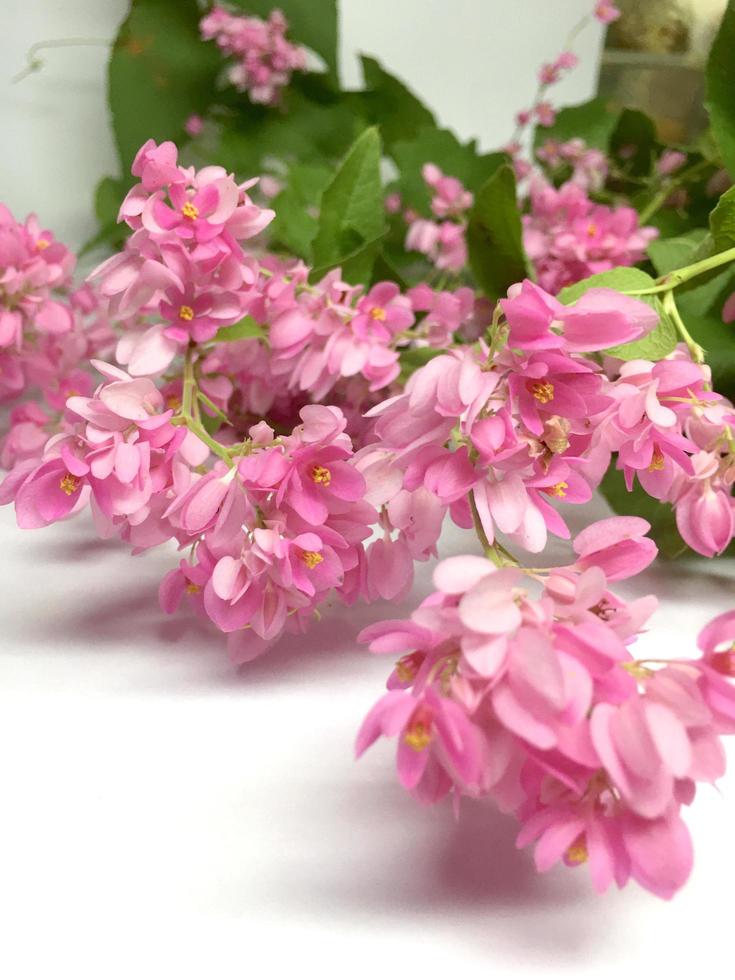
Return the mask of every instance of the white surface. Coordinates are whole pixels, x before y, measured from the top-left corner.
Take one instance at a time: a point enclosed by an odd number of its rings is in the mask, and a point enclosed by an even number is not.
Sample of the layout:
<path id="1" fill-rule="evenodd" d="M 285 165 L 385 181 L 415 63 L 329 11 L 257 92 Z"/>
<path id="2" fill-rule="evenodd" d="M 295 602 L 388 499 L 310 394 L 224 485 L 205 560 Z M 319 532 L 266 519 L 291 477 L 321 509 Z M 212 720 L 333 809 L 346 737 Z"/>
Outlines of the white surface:
<path id="1" fill-rule="evenodd" d="M 133 560 L 115 543 L 98 543 L 84 519 L 43 532 L 19 532 L 9 509 L 0 514 L 0 976 L 12 980 L 140 980 L 260 977 L 441 977 L 586 978 L 701 973 L 708 964 L 730 971 L 731 904 L 728 885 L 735 871 L 735 784 L 703 791 L 690 816 L 698 858 L 691 884 L 667 906 L 636 889 L 597 899 L 583 869 L 536 876 L 528 855 L 513 850 L 514 824 L 481 805 L 467 806 L 456 825 L 446 805 L 424 811 L 396 786 L 389 745 L 374 748 L 358 766 L 352 762 L 351 745 L 361 717 L 380 692 L 389 664 L 356 648 L 353 637 L 361 625 L 387 614 L 386 608 L 336 610 L 301 643 L 287 642 L 265 659 L 238 672 L 227 662 L 219 636 L 185 615 L 168 620 L 157 609 L 155 588 L 172 561 L 164 550 Z M 536 64 L 553 54 L 585 1 L 456 2 L 348 0 L 345 65 L 356 47 L 378 55 L 435 103 L 445 121 L 491 145 L 507 136 L 512 112 L 530 98 Z M 114 166 L 101 85 L 104 51 L 91 48 L 50 54 L 44 73 L 0 94 L 3 124 L 2 193 L 19 215 L 33 208 L 74 245 L 90 231 L 90 185 Z M 111 35 L 124 7 L 122 0 L 28 0 L 13 6 L 0 35 L 2 75 L 16 72 L 30 43 L 46 36 Z M 667 599 L 646 642 L 653 653 L 689 654 L 694 632 L 708 617 L 732 604 L 732 577 L 719 565 L 700 573 L 683 569 L 666 579 Z M 565 90 L 573 102 L 590 94 L 591 64 Z M 450 535 L 443 554 L 471 546 Z M 426 568 L 404 610 L 426 589 Z M 662 586 L 663 575 L 651 573 L 646 588 Z M 487 29 L 471 26 L 475 12 Z"/>
<path id="2" fill-rule="evenodd" d="M 123 0 L 0 0 L 3 28 L 0 34 L 0 117 L 3 123 L 3 146 L 0 155 L 0 197 L 20 217 L 33 210 L 63 240 L 78 248 L 96 228 L 91 208 L 93 190 L 100 177 L 117 171 L 105 104 L 104 75 L 107 50 L 103 47 L 66 48 L 42 52 L 44 70 L 11 87 L 8 80 L 26 64 L 25 53 L 35 41 L 66 37 L 113 38 L 128 5 Z M 358 51 L 374 55 L 407 81 L 437 111 L 439 118 L 466 139 L 477 135 L 485 148 L 493 148 L 510 138 L 515 110 L 525 107 L 534 96 L 538 64 L 557 56 L 569 30 L 589 8 L 592 0 L 451 0 L 342 0 L 341 64 L 346 84 L 359 86 Z M 593 95 L 601 30 L 594 24 L 577 40 L 577 51 L 586 54 L 582 64 L 555 89 L 560 101 L 577 102 Z"/>
<path id="3" fill-rule="evenodd" d="M 467 804 L 456 824 L 447 804 L 421 809 L 397 786 L 391 746 L 382 743 L 356 764 L 350 752 L 357 725 L 382 688 L 390 663 L 356 647 L 353 635 L 370 620 L 406 612 L 427 587 L 425 566 L 413 596 L 401 608 L 335 609 L 301 642 L 286 641 L 261 661 L 237 670 L 228 663 L 219 636 L 185 613 L 170 619 L 159 612 L 154 589 L 173 559 L 164 549 L 133 560 L 115 542 L 98 542 L 85 518 L 39 532 L 20 532 L 7 508 L 0 512 L 2 643 L 0 650 L 0 924 L 0 975 L 17 980 L 70 976 L 78 980 L 315 976 L 325 978 L 393 976 L 537 978 L 637 978 L 649 968 L 676 977 L 719 964 L 719 976 L 729 976 L 732 916 L 729 885 L 735 870 L 735 779 L 702 791 L 688 818 L 695 838 L 696 865 L 692 880 L 672 904 L 663 903 L 636 888 L 595 897 L 584 868 L 536 875 L 529 854 L 514 850 L 515 823 L 482 804 Z M 651 634 L 640 642 L 652 656 L 690 654 L 696 628 L 732 603 L 732 566 L 647 574 L 640 587 L 668 594 Z M 472 548 L 471 537 L 445 534 L 443 555 Z"/>

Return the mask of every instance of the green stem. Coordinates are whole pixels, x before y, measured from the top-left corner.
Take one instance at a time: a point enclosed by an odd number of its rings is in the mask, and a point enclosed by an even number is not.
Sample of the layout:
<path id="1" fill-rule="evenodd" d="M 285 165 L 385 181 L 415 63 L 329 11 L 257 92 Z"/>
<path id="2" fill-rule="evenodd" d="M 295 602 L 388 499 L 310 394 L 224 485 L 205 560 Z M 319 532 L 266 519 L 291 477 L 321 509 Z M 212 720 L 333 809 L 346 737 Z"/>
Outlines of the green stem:
<path id="1" fill-rule="evenodd" d="M 735 247 L 734 247 L 680 269 L 670 272 L 659 278 L 654 286 L 643 289 L 623 291 L 624 295 L 643 296 L 669 292 L 686 282 L 711 270 L 735 261 Z"/>
<path id="2" fill-rule="evenodd" d="M 705 353 L 703 349 L 694 339 L 689 332 L 678 310 L 673 292 L 670 291 L 664 294 L 662 303 L 664 311 L 669 315 L 677 330 L 689 349 L 692 359 L 696 363 L 701 364 L 705 363 Z"/>
<path id="3" fill-rule="evenodd" d="M 234 466 L 229 450 L 209 434 L 201 423 L 194 415 L 195 398 L 199 394 L 197 386 L 194 369 L 194 347 L 189 346 L 186 352 L 184 364 L 182 404 L 180 413 L 172 420 L 174 424 L 183 425 L 194 434 L 216 455 L 230 466 Z"/>
<path id="4" fill-rule="evenodd" d="M 660 191 L 656 194 L 645 208 L 639 213 L 639 221 L 640 225 L 644 225 L 666 201 L 670 196 L 673 191 L 706 167 L 710 165 L 708 161 L 703 161 L 694 165 L 672 179 L 665 182 Z"/>
<path id="5" fill-rule="evenodd" d="M 518 563 L 512 555 L 504 548 L 499 543 L 491 544 L 486 534 L 481 521 L 475 500 L 474 493 L 470 491 L 469 498 L 470 506 L 473 519 L 474 529 L 481 544 L 485 556 L 499 568 L 509 565 L 518 565 Z"/>

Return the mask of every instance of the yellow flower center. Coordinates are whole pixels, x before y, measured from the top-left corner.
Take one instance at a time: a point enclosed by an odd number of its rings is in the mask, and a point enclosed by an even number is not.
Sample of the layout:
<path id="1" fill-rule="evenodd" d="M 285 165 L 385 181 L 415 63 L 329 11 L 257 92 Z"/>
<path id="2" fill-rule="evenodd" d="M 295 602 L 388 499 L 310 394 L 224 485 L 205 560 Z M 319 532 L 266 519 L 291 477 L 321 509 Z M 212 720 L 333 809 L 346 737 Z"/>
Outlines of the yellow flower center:
<path id="1" fill-rule="evenodd" d="M 377 306 L 372 308 L 370 312 L 370 316 L 373 320 L 382 322 L 386 320 L 386 310 L 381 307 Z"/>
<path id="2" fill-rule="evenodd" d="M 589 237 L 593 237 L 597 234 L 598 230 L 596 224 L 592 222 L 588 224 L 587 230 L 587 234 Z"/>
<path id="3" fill-rule="evenodd" d="M 321 553 L 314 551 L 305 551 L 302 555 L 302 559 L 303 561 L 309 569 L 313 569 L 319 565 L 324 559 Z"/>
<path id="4" fill-rule="evenodd" d="M 413 680 L 417 673 L 421 660 L 423 659 L 419 653 L 413 653 L 402 656 L 395 664 L 396 676 L 401 683 L 407 683 Z"/>
<path id="5" fill-rule="evenodd" d="M 529 384 L 529 391 L 538 402 L 545 404 L 553 400 L 554 396 L 554 385 L 550 382 L 543 382 L 540 381 Z"/>
<path id="6" fill-rule="evenodd" d="M 36 246 L 39 251 L 42 251 L 49 247 L 51 243 L 48 239 L 41 238 L 36 241 Z"/>
<path id="7" fill-rule="evenodd" d="M 182 206 L 182 213 L 184 217 L 190 220 L 194 220 L 198 218 L 199 214 L 199 209 L 192 202 L 188 201 Z"/>
<path id="8" fill-rule="evenodd" d="M 186 321 L 192 321 L 194 317 L 194 312 L 191 306 L 186 305 L 182 305 L 179 310 L 179 319 Z"/>
<path id="9" fill-rule="evenodd" d="M 201 591 L 201 587 L 195 583 L 190 582 L 185 586 L 185 591 L 189 594 L 196 594 Z"/>
<path id="10" fill-rule="evenodd" d="M 415 751 L 420 752 L 427 748 L 432 739 L 430 728 L 421 721 L 417 721 L 408 728 L 404 736 L 404 742 Z"/>
<path id="11" fill-rule="evenodd" d="M 167 408 L 172 410 L 177 411 L 182 407 L 182 403 L 180 397 L 176 395 L 171 395 L 166 398 L 166 404 Z"/>
<path id="12" fill-rule="evenodd" d="M 566 496 L 568 488 L 568 483 L 564 481 L 561 481 L 545 489 L 546 493 L 559 498 L 563 498 Z"/>
<path id="13" fill-rule="evenodd" d="M 654 673 L 650 668 L 646 667 L 641 663 L 637 661 L 626 661 L 619 664 L 628 674 L 636 680 L 642 681 L 652 677 Z"/>
<path id="14" fill-rule="evenodd" d="M 328 487 L 331 482 L 331 472 L 327 467 L 316 464 L 311 471 L 311 477 L 315 483 Z"/>
<path id="15" fill-rule="evenodd" d="M 652 456 L 651 462 L 648 467 L 648 472 L 654 472 L 663 470 L 665 461 L 664 455 L 658 447 L 655 447 Z"/>
<path id="16" fill-rule="evenodd" d="M 78 490 L 80 482 L 79 478 L 68 472 L 60 479 L 59 487 L 65 494 L 70 496 Z"/>
<path id="17" fill-rule="evenodd" d="M 585 842 L 584 837 L 580 837 L 566 850 L 565 857 L 568 863 L 574 865 L 578 865 L 587 861 L 588 857 L 588 850 Z"/>

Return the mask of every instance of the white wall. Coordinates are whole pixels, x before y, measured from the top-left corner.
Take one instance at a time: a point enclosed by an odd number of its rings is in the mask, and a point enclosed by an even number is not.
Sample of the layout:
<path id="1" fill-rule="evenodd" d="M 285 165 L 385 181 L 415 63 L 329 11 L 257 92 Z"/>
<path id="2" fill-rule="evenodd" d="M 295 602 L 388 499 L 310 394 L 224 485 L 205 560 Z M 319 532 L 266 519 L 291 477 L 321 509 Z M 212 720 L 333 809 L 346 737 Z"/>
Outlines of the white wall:
<path id="1" fill-rule="evenodd" d="M 4 16 L 0 42 L 0 120 L 2 124 L 2 151 L 0 155 L 0 196 L 19 217 L 33 209 L 60 236 L 76 247 L 95 229 L 91 206 L 93 186 L 102 175 L 115 172 L 115 160 L 105 106 L 104 75 L 107 52 L 103 46 L 47 51 L 45 69 L 14 86 L 8 83 L 13 74 L 23 66 L 27 49 L 38 40 L 78 36 L 112 39 L 128 5 L 125 0 L 3 0 L 3 7 L 12 5 L 12 17 Z M 376 56 L 411 85 L 435 110 L 442 121 L 464 137 L 477 136 L 488 149 L 509 138 L 514 111 L 532 98 L 537 64 L 557 54 L 570 27 L 593 5 L 587 0 L 342 0 L 342 66 L 347 83 L 359 85 L 358 50 Z M 559 98 L 574 103 L 590 96 L 594 88 L 601 31 L 595 24 L 576 42 L 584 62 L 558 90 Z"/>

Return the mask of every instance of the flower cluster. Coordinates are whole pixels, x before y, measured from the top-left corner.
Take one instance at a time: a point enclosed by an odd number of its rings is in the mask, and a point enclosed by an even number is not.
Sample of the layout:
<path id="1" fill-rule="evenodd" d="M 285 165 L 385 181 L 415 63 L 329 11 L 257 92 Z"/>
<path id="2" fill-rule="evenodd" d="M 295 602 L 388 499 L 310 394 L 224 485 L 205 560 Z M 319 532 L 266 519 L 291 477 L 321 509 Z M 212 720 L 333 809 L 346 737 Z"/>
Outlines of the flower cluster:
<path id="1" fill-rule="evenodd" d="M 285 630 L 302 632 L 313 618 L 315 608 L 333 591 L 349 603 L 365 593 L 366 555 L 363 545 L 378 515 L 365 499 L 366 482 L 354 465 L 351 441 L 345 432 L 346 420 L 340 409 L 313 405 L 301 409 L 301 422 L 288 436 L 278 437 L 265 422 L 252 427 L 249 439 L 229 463 L 218 462 L 209 472 L 176 490 L 164 513 L 181 544 L 192 545 L 191 555 L 166 577 L 160 589 L 163 609 L 171 613 L 186 594 L 196 610 L 228 635 L 230 653 L 238 663 L 253 658 L 269 647 Z"/>
<path id="2" fill-rule="evenodd" d="M 523 216 L 524 246 L 536 269 L 539 282 L 549 292 L 556 293 L 564 286 L 615 267 L 632 265 L 642 260 L 648 245 L 658 234 L 657 228 L 640 226 L 637 212 L 632 207 L 622 206 L 613 208 L 593 202 L 577 182 L 569 181 L 557 189 L 544 181 L 538 180 L 531 185 L 528 214 Z"/>
<path id="3" fill-rule="evenodd" d="M 583 190 L 595 192 L 601 189 L 608 174 L 609 165 L 607 157 L 601 150 L 588 146 L 583 139 L 574 138 L 563 142 L 546 140 L 537 151 L 537 156 L 552 172 L 571 168 L 570 182 L 580 186 Z"/>
<path id="4" fill-rule="evenodd" d="M 124 320 L 154 315 L 157 323 L 144 323 L 124 335 L 116 356 L 135 375 L 156 374 L 166 369 L 178 352 L 190 342 L 210 341 L 221 327 L 236 323 L 245 315 L 257 274 L 257 263 L 244 254 L 240 243 L 260 233 L 274 217 L 273 211 L 255 206 L 246 192 L 253 182 L 238 185 L 222 167 L 209 166 L 198 171 L 178 165 L 176 145 L 167 141 L 157 146 L 151 139 L 138 152 L 131 170 L 140 181 L 130 190 L 122 204 L 119 217 L 133 230 L 122 253 L 115 254 L 96 269 L 91 278 L 100 280 L 99 291 L 107 301 L 111 315 Z"/>
<path id="5" fill-rule="evenodd" d="M 712 390 L 709 367 L 693 362 L 682 344 L 671 358 L 657 363 L 641 360 L 629 361 L 621 366 L 611 392 L 617 404 L 598 431 L 596 441 L 603 454 L 602 464 L 606 469 L 612 451 L 617 452 L 617 467 L 623 471 L 629 490 L 636 478 L 650 497 L 671 503 L 675 509 L 677 526 L 684 541 L 695 551 L 709 557 L 723 552 L 735 535 L 735 502 L 732 496 L 732 486 L 735 481 L 735 410 L 727 400 Z"/>
<path id="6" fill-rule="evenodd" d="M 635 660 L 629 650 L 657 603 L 652 595 L 628 603 L 609 589 L 609 584 L 637 574 L 655 557 L 656 547 L 646 536 L 647 522 L 634 518 L 614 518 L 593 524 L 573 541 L 576 559 L 572 565 L 524 574 L 517 566 L 499 568 L 477 556 L 452 557 L 436 566 L 435 590 L 407 620 L 379 623 L 360 634 L 374 652 L 400 655 L 387 684 L 389 691 L 368 714 L 356 739 L 358 756 L 382 735 L 398 738 L 397 765 L 399 782 L 423 803 L 432 803 L 447 795 L 493 798 L 503 810 L 516 813 L 521 823 L 518 846 L 536 841 L 536 866 L 543 872 L 561 860 L 572 867 L 588 861 L 593 885 L 599 892 L 632 879 L 661 897 L 669 898 L 685 883 L 692 864 L 692 845 L 680 809 L 693 801 L 697 782 L 715 782 L 726 770 L 721 735 L 735 732 L 735 689 L 726 678 L 733 676 L 734 615 L 722 615 L 699 634 L 701 656 L 655 669 L 661 661 Z"/>
<path id="7" fill-rule="evenodd" d="M 377 443 L 364 449 L 364 465 L 376 470 L 375 486 L 383 485 L 385 504 L 397 488 L 413 493 L 423 487 L 460 527 L 478 526 L 491 544 L 499 531 L 529 551 L 540 552 L 545 546 L 548 532 L 568 537 L 566 525 L 553 502 L 584 503 L 590 499 L 594 483 L 587 476 L 597 426 L 614 407 L 607 380 L 597 364 L 581 354 L 639 338 L 655 327 L 657 316 L 650 306 L 605 289 L 591 289 L 576 304 L 566 307 L 528 281 L 515 288 L 501 304 L 506 323 L 498 325 L 494 345 L 504 333 L 508 345 L 496 353 L 482 341 L 472 347 L 460 347 L 435 357 L 411 377 L 402 393 L 371 410 Z"/>
<path id="8" fill-rule="evenodd" d="M 431 212 L 439 221 L 423 218 L 409 214 L 407 218 L 409 225 L 405 243 L 406 250 L 419 252 L 427 256 L 437 269 L 452 272 L 460 271 L 467 263 L 467 251 L 465 235 L 467 213 L 473 204 L 473 195 L 463 187 L 457 178 L 445 175 L 434 163 L 426 163 L 422 170 L 424 180 L 431 194 Z"/>
<path id="9" fill-rule="evenodd" d="M 123 249 L 94 270 L 92 285 L 72 286 L 73 258 L 31 219 L 22 226 L 0 211 L 0 374 L 4 396 L 36 395 L 13 406 L 0 460 L 10 471 L 0 488 L 0 504 L 13 502 L 20 527 L 43 528 L 89 507 L 100 535 L 117 535 L 136 553 L 169 541 L 184 556 L 161 583 L 160 602 L 167 613 L 184 603 L 227 636 L 231 656 L 240 663 L 262 654 L 284 634 L 304 631 L 328 599 L 399 601 L 412 586 L 414 563 L 436 557 L 445 517 L 474 532 L 486 557 L 467 555 L 438 564 L 434 591 L 408 620 L 377 624 L 362 635 L 375 651 L 401 654 L 384 697 L 368 716 L 357 741 L 360 753 L 380 735 L 398 736 L 399 779 L 418 799 L 491 796 L 521 821 L 520 844 L 535 842 L 538 868 L 587 861 L 598 890 L 632 879 L 668 898 L 684 883 L 691 863 L 691 845 L 680 813 L 700 782 L 716 781 L 725 769 L 720 736 L 735 730 L 734 614 L 716 619 L 700 636 L 701 655 L 680 664 L 633 658 L 630 649 L 656 605 L 652 596 L 626 602 L 610 587 L 644 570 L 657 553 L 641 518 L 613 518 L 593 525 L 573 540 L 574 561 L 558 568 L 523 568 L 507 548 L 543 553 L 549 535 L 571 538 L 560 504 L 586 504 L 613 464 L 652 498 L 673 507 L 682 539 L 703 556 L 721 553 L 735 534 L 735 409 L 717 392 L 673 300 L 675 285 L 727 261 L 718 255 L 685 268 L 633 296 L 598 285 L 565 305 L 555 295 L 565 284 L 641 259 L 655 231 L 641 226 L 633 209 L 598 205 L 590 197 L 604 177 L 606 162 L 578 139 L 542 148 L 550 170 L 572 167 L 572 178 L 557 188 L 536 178 L 531 182 L 523 236 L 539 280 L 513 284 L 497 305 L 478 295 L 464 273 L 471 192 L 431 163 L 423 167 L 432 217 L 406 212 L 406 248 L 423 253 L 438 270 L 406 287 L 379 275 L 365 283 L 346 282 L 339 267 L 317 276 L 303 262 L 252 243 L 274 216 L 222 167 L 183 167 L 175 144 L 147 141 L 131 168 L 137 180 L 119 210 L 131 233 Z M 620 346 L 648 338 L 663 314 L 685 342 L 657 362 L 614 357 Z M 543 70 L 542 87 L 573 65 L 567 54 Z M 214 37 L 230 16 L 217 7 L 205 20 Z M 685 161 L 661 156 L 660 177 L 678 171 Z M 611 19 L 611 4 L 599 4 L 597 17 Z M 387 209 L 399 215 L 402 201 L 391 195 Z"/>
<path id="10" fill-rule="evenodd" d="M 282 90 L 289 84 L 293 71 L 306 71 L 306 49 L 288 41 L 285 35 L 288 28 L 287 20 L 280 10 L 272 10 L 266 20 L 253 16 L 234 15 L 221 6 L 215 6 L 200 22 L 201 37 L 206 40 L 214 40 L 223 54 L 235 61 L 227 70 L 227 79 L 238 91 L 245 92 L 253 103 L 267 105 L 278 104 Z"/>

